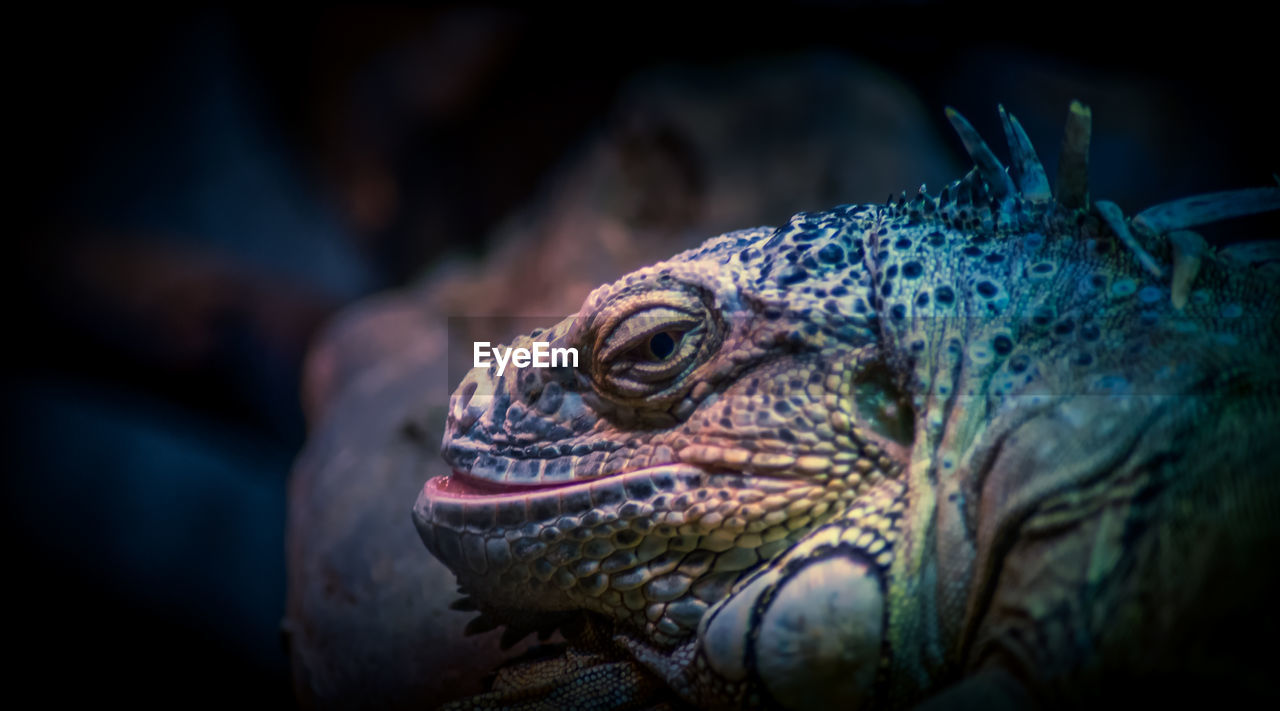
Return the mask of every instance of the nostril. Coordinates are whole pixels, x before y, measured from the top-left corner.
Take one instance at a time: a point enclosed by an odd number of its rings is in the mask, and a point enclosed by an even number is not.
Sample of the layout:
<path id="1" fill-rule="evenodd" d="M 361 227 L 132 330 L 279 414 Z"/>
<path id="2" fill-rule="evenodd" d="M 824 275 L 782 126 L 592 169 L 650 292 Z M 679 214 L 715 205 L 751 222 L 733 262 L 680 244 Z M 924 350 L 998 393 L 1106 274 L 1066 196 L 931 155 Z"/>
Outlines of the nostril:
<path id="1" fill-rule="evenodd" d="M 455 429 L 464 431 L 470 428 L 483 413 L 484 408 L 481 402 L 482 398 L 475 397 L 480 385 L 477 375 L 473 372 L 469 373 L 451 397 L 450 410 L 450 418 Z"/>
<path id="2" fill-rule="evenodd" d="M 478 384 L 475 380 L 469 379 L 463 383 L 460 389 L 460 396 L 464 403 L 469 404 L 472 397 L 476 390 L 477 390 Z"/>

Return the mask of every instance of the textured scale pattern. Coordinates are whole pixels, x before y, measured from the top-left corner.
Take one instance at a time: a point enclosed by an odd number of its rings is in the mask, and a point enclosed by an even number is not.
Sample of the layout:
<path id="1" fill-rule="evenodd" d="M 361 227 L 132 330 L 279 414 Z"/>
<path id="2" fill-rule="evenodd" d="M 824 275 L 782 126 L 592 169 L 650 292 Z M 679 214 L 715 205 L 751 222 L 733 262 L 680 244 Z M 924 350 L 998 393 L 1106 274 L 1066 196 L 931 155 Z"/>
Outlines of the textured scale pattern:
<path id="1" fill-rule="evenodd" d="M 689 704 L 711 708 L 903 707 L 943 692 L 950 701 L 1096 700 L 1114 679 L 1141 685 L 1149 674 L 1182 674 L 1179 658 L 1149 654 L 1214 607 L 1256 605 L 1259 593 L 1241 575 L 1275 540 L 1280 503 L 1275 450 L 1265 441 L 1280 423 L 1280 378 L 1270 359 L 1280 345 L 1280 249 L 1270 242 L 1213 250 L 1190 227 L 1280 207 L 1280 188 L 1262 188 L 1194 197 L 1150 208 L 1130 219 L 1113 203 L 1091 200 L 1087 183 L 1091 112 L 1071 105 L 1054 190 L 1016 117 L 999 111 L 1011 156 L 1007 169 L 962 116 L 947 111 L 976 168 L 933 196 L 923 187 L 885 202 L 795 215 L 785 226 L 731 232 L 593 291 L 575 317 L 516 340 L 579 348 L 579 367 L 472 370 L 453 396 L 443 451 L 456 473 L 427 482 L 413 514 L 424 544 L 456 573 L 477 633 L 505 626 L 504 642 L 560 628 L 568 644 L 550 657 L 504 666 L 490 691 L 455 708 L 660 708 Z M 1233 581 L 1197 599 L 1205 580 Z"/>

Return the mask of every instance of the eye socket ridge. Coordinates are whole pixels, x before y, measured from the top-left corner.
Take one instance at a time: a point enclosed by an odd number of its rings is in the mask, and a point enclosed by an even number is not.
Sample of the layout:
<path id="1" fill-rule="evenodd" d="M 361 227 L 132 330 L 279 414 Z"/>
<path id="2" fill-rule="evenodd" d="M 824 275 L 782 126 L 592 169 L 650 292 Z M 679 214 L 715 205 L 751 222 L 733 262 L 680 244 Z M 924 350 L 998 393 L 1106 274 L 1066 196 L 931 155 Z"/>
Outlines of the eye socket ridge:
<path id="1" fill-rule="evenodd" d="M 701 331 L 701 315 L 666 306 L 658 306 L 636 312 L 620 321 L 604 339 L 596 353 L 600 363 L 610 363 L 627 354 L 634 354 L 636 360 L 665 361 L 674 353 L 679 352 L 689 339 L 689 334 L 694 331 Z M 654 338 L 666 333 L 671 340 L 670 349 L 665 358 L 657 356 L 650 346 Z"/>

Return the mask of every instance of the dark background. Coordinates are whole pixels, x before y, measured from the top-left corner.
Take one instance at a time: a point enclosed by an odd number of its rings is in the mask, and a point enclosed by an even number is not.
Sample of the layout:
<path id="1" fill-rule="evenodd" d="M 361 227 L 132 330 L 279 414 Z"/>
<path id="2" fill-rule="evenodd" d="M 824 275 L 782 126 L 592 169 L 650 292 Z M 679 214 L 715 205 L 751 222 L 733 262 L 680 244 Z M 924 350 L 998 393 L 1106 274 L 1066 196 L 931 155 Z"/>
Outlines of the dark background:
<path id="1" fill-rule="evenodd" d="M 1094 107 L 1093 195 L 1116 200 L 1127 212 L 1197 192 L 1266 184 L 1280 167 L 1274 112 L 1274 37 L 1263 36 L 1269 21 L 1234 14 L 1226 34 L 1189 26 L 1176 33 L 1108 12 L 1060 7 L 974 13 L 922 2 L 845 7 L 809 2 L 757 17 L 637 4 L 602 14 L 536 14 L 511 8 L 328 8 L 289 12 L 242 8 L 199 12 L 65 9 L 11 17 L 7 98 L 10 189 L 8 332 L 5 369 L 5 590 L 9 649 L 22 660 L 13 676 L 51 701 L 124 697 L 139 703 L 252 700 L 288 705 L 290 694 L 279 624 L 284 602 L 283 536 L 286 476 L 305 435 L 297 382 L 307 343 L 325 318 L 360 296 L 406 283 L 447 255 L 484 255 L 486 235 L 499 220 L 532 198 L 540 180 L 601 121 L 626 78 L 647 67 L 762 60 L 814 49 L 838 50 L 878 65 L 915 89 L 944 132 L 943 105 L 959 107 L 989 138 L 1001 136 L 994 108 L 1000 101 L 1020 116 L 1053 174 L 1056 146 L 1039 138 L 1058 135 L 1069 97 Z M 1211 240 L 1277 237 L 1274 218 L 1235 221 L 1209 232 Z"/>

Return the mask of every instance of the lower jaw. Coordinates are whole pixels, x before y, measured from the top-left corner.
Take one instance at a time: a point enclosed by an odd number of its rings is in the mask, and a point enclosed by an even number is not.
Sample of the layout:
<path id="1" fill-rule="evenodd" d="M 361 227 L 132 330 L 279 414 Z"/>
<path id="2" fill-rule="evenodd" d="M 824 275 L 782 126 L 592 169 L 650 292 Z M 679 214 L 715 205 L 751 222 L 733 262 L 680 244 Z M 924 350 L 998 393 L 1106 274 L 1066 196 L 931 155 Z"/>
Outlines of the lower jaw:
<path id="1" fill-rule="evenodd" d="M 427 548 L 456 575 L 463 591 L 482 601 L 487 609 L 548 612 L 590 609 L 644 629 L 658 625 L 649 615 L 649 603 L 676 604 L 666 592 L 647 600 L 643 613 L 626 597 L 636 595 L 652 578 L 670 575 L 690 556 L 720 556 L 730 548 L 746 546 L 768 559 L 758 533 L 754 544 L 722 540 L 730 528 L 714 524 L 713 531 L 702 530 L 701 519 L 689 518 L 693 532 L 683 532 L 686 511 L 742 496 L 734 490 L 750 490 L 758 501 L 801 488 L 815 490 L 813 484 L 794 479 L 773 479 L 730 473 L 710 473 L 693 465 L 664 465 L 568 485 L 486 495 L 463 477 L 455 491 L 454 480 L 426 482 L 413 509 L 414 521 Z M 732 577 L 746 571 L 741 567 L 707 570 L 707 562 L 699 573 L 685 572 L 687 585 L 695 585 L 703 575 Z M 726 592 L 729 578 L 712 594 L 695 593 L 706 604 Z M 627 576 L 643 569 L 643 577 L 628 581 Z M 792 537 L 804 534 L 802 529 L 786 532 Z M 683 597 L 695 594 L 691 587 Z"/>
<path id="2" fill-rule="evenodd" d="M 540 581 L 537 566 L 545 551 L 563 541 L 575 540 L 573 533 L 564 531 L 563 519 L 571 516 L 578 525 L 572 531 L 592 531 L 601 526 L 627 527 L 632 516 L 652 515 L 654 501 L 665 496 L 670 500 L 708 486 L 709 482 L 729 475 L 711 475 L 696 466 L 672 464 L 598 478 L 543 487 L 505 487 L 486 484 L 466 474 L 432 478 L 425 483 L 413 508 L 414 523 L 427 549 L 453 571 L 465 590 L 481 594 L 489 605 L 522 609 L 567 610 L 582 607 L 555 587 L 549 576 Z M 546 530 L 558 531 L 549 541 Z"/>
<path id="3" fill-rule="evenodd" d="M 473 488 L 455 487 L 453 478 L 435 478 L 425 483 L 412 510 L 415 525 L 426 547 L 461 578 L 483 578 L 496 583 L 505 569 L 530 565 L 543 549 L 566 542 L 587 540 L 576 536 L 590 531 L 589 537 L 598 538 L 629 527 L 641 535 L 676 536 L 683 523 L 682 516 L 673 519 L 669 513 L 681 514 L 698 501 L 714 496 L 717 489 L 749 489 L 765 496 L 788 491 L 805 482 L 725 473 L 711 473 L 692 465 L 674 463 L 555 487 L 485 495 Z"/>

